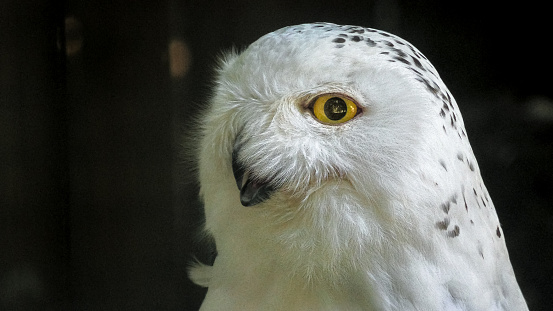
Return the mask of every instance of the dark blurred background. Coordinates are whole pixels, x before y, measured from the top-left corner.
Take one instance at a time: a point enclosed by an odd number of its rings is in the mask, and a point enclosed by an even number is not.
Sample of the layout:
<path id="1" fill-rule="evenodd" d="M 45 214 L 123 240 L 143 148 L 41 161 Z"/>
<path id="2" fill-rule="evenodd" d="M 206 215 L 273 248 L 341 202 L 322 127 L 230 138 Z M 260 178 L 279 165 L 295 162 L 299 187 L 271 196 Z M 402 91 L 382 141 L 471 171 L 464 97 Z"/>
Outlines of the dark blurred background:
<path id="1" fill-rule="evenodd" d="M 496 5 L 473 1 L 450 2 L 434 0 L 404 1 L 332 1 L 326 0 L 220 1 L 128 1 L 116 0 L 84 1 L 8 0 L 0 2 L 0 310 L 197 310 L 205 292 L 189 283 L 185 268 L 193 256 L 205 254 L 197 238 L 203 212 L 197 198 L 197 187 L 184 146 L 199 107 L 206 106 L 214 63 L 221 50 L 244 47 L 266 33 L 287 25 L 318 21 L 367 26 L 393 32 L 413 43 L 432 61 L 461 106 L 470 140 L 501 220 L 518 280 L 532 310 L 548 310 L 553 296 L 553 103 L 550 8 L 529 2 Z"/>

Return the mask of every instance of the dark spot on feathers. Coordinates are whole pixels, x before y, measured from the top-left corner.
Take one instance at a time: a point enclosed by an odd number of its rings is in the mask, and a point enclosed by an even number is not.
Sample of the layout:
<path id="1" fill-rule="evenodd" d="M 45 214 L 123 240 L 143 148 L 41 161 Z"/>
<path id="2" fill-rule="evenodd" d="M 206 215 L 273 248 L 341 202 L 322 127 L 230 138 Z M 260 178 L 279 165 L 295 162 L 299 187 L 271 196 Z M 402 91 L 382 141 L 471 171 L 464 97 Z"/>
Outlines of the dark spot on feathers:
<path id="1" fill-rule="evenodd" d="M 405 64 L 410 65 L 412 64 L 407 60 L 406 59 L 401 57 L 396 56 L 392 58 L 394 58 L 394 59 L 399 61 Z"/>
<path id="2" fill-rule="evenodd" d="M 416 74 L 418 75 L 416 76 L 422 77 L 422 73 L 421 73 L 416 69 L 412 67 L 408 67 L 408 69 L 412 71 Z"/>
<path id="3" fill-rule="evenodd" d="M 453 238 L 459 236 L 460 232 L 460 230 L 459 226 L 455 225 L 453 230 L 448 231 L 447 236 Z"/>
<path id="4" fill-rule="evenodd" d="M 450 199 L 449 201 L 452 203 L 457 204 L 457 194 L 454 194 Z"/>
<path id="5" fill-rule="evenodd" d="M 501 232 L 499 226 L 498 227 L 497 225 L 496 234 L 500 239 L 501 237 Z"/>
<path id="6" fill-rule="evenodd" d="M 423 56 L 418 54 L 421 54 L 417 52 L 413 46 L 409 45 L 408 46 L 413 53 L 418 57 L 419 57 Z"/>
<path id="7" fill-rule="evenodd" d="M 336 38 L 331 42 L 338 43 L 344 43 L 346 40 L 343 38 Z"/>
<path id="8" fill-rule="evenodd" d="M 449 107 L 451 107 L 453 111 L 453 106 L 452 108 L 451 104 L 447 98 L 447 96 L 443 93 L 439 95 L 441 96 L 440 97 L 444 103 L 445 104 L 449 104 Z"/>
<path id="9" fill-rule="evenodd" d="M 424 71 L 425 71 L 425 70 L 421 63 L 417 58 L 413 57 L 412 57 L 414 64 L 419 68 Z"/>
<path id="10" fill-rule="evenodd" d="M 391 49 L 396 53 L 398 57 L 400 57 L 404 58 L 408 56 L 406 53 L 399 49 L 395 48 Z"/>
<path id="11" fill-rule="evenodd" d="M 376 46 L 376 42 L 368 38 L 366 40 L 367 45 L 371 47 L 372 47 Z"/>
<path id="12" fill-rule="evenodd" d="M 447 171 L 447 168 L 444 160 L 440 160 L 439 162 L 442 167 Z"/>
<path id="13" fill-rule="evenodd" d="M 352 41 L 357 42 L 362 41 L 362 37 L 358 36 L 353 36 L 351 39 Z"/>
<path id="14" fill-rule="evenodd" d="M 450 209 L 450 203 L 448 200 L 448 202 L 441 204 L 441 208 L 447 215 Z"/>
<path id="15" fill-rule="evenodd" d="M 417 80 L 425 84 L 426 88 L 432 93 L 436 95 L 439 93 L 439 88 L 434 82 L 434 85 L 431 84 L 430 81 L 424 78 L 420 77 L 418 77 Z"/>
<path id="16" fill-rule="evenodd" d="M 449 226 L 450 220 L 447 218 L 446 218 L 442 221 L 440 221 L 436 223 L 437 228 L 441 230 L 447 230 L 448 226 Z"/>
<path id="17" fill-rule="evenodd" d="M 348 32 L 350 33 L 354 33 L 363 34 L 364 32 L 364 30 L 362 29 L 353 29 Z"/>

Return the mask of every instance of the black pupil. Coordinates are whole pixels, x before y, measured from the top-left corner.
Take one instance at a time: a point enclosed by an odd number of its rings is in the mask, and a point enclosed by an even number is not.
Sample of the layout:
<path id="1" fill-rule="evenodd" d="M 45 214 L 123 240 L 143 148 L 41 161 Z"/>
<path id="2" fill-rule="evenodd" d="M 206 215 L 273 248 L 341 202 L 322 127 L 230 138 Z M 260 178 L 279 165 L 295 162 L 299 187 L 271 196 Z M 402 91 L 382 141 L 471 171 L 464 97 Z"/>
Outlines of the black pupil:
<path id="1" fill-rule="evenodd" d="M 327 100 L 324 106 L 324 112 L 327 117 L 331 120 L 339 120 L 343 118 L 346 114 L 347 112 L 347 105 L 344 100 L 338 97 L 334 97 Z"/>

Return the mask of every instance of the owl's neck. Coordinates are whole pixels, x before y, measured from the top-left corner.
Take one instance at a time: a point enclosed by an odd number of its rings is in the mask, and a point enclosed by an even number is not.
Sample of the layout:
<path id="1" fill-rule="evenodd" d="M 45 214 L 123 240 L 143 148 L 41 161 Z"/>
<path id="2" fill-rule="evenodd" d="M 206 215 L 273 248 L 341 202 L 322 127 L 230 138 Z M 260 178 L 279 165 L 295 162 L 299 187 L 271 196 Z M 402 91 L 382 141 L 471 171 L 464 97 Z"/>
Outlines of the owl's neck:
<path id="1" fill-rule="evenodd" d="M 281 309 L 293 310 L 302 305 L 307 309 L 312 308 L 324 310 L 323 306 L 347 306 L 348 310 L 367 310 L 365 306 L 385 304 L 387 289 L 394 286 L 390 271 L 397 273 L 409 265 L 415 264 L 417 259 L 426 260 L 417 249 L 410 246 L 413 240 L 398 227 L 406 228 L 406 224 L 393 224 L 389 214 L 379 209 L 367 207 L 374 203 L 359 195 L 347 183 L 329 183 L 326 188 L 312 194 L 310 199 L 298 203 L 291 200 L 278 201 L 280 197 L 273 198 L 281 205 L 265 206 L 263 210 L 237 208 L 233 219 L 232 230 L 224 235 L 215 236 L 219 253 L 214 265 L 214 279 L 209 288 L 224 288 L 230 299 L 239 299 L 248 303 L 273 301 Z M 412 262 L 405 262 L 406 258 L 411 258 Z M 377 204 L 386 208 L 382 201 Z M 358 292 L 360 288 L 364 289 L 362 294 Z M 286 302 L 291 305 L 280 305 Z"/>

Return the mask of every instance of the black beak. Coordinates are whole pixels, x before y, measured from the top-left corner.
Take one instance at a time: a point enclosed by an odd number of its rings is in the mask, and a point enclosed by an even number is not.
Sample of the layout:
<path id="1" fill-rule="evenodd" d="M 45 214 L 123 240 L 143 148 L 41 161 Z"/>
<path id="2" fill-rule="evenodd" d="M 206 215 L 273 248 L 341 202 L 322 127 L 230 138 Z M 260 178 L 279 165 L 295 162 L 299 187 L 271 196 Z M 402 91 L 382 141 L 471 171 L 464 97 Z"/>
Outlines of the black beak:
<path id="1" fill-rule="evenodd" d="M 271 186 L 269 182 L 255 179 L 249 172 L 238 160 L 238 151 L 235 147 L 232 157 L 232 167 L 237 186 L 240 191 L 240 201 L 243 206 L 253 206 L 262 202 L 270 198 L 270 196 L 275 190 L 273 186 Z"/>

